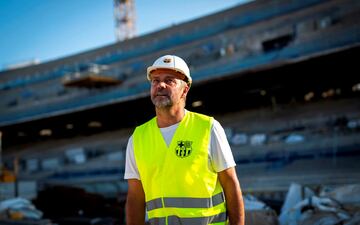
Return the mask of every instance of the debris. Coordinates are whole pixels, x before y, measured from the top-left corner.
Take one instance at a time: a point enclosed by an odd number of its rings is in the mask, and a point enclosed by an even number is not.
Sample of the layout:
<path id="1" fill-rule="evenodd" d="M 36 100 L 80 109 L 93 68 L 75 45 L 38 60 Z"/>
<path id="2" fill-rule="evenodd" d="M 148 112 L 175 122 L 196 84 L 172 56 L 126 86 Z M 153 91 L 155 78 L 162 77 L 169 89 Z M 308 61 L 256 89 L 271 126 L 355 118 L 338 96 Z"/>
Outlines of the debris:
<path id="1" fill-rule="evenodd" d="M 275 211 L 268 206 L 263 202 L 259 200 L 255 197 L 251 195 L 245 195 L 244 198 L 245 212 L 245 216 L 246 224 L 249 225 L 277 225 L 278 223 L 277 215 Z"/>
<path id="2" fill-rule="evenodd" d="M 29 200 L 22 198 L 13 198 L 15 199 L 10 199 L 0 202 L 0 211 L 1 217 L 5 218 L 7 217 L 13 219 L 41 219 L 43 215 L 43 213 L 35 208 L 35 207 Z"/>
<path id="3" fill-rule="evenodd" d="M 360 200 L 359 193 L 360 189 L 358 185 L 351 185 L 339 187 L 331 190 L 327 188 L 324 189 L 318 197 L 311 189 L 297 184 L 292 184 L 289 189 L 286 198 L 279 217 L 279 221 L 281 225 L 326 225 L 349 224 L 347 225 L 359 224 L 360 220 Z M 346 203 L 349 207 L 343 207 Z"/>

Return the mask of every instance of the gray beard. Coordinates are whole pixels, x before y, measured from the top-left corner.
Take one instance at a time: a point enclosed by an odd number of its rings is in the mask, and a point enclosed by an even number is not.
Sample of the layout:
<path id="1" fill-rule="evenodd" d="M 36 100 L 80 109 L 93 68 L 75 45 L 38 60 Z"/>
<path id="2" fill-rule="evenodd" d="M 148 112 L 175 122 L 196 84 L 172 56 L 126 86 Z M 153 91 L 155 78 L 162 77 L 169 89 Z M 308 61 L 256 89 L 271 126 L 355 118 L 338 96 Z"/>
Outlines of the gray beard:
<path id="1" fill-rule="evenodd" d="M 160 108 L 167 108 L 172 106 L 173 104 L 173 103 L 169 97 L 167 97 L 164 99 L 160 99 L 156 97 L 155 98 L 151 98 L 152 101 L 155 106 L 155 107 Z"/>

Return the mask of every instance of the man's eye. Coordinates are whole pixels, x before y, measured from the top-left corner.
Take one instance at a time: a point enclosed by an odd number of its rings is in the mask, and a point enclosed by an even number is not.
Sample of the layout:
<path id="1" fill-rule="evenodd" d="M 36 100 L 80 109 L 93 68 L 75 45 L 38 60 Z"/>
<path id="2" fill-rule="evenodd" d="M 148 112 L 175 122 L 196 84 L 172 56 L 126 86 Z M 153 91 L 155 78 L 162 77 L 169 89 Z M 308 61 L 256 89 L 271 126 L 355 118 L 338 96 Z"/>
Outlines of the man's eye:
<path id="1" fill-rule="evenodd" d="M 167 79 L 166 78 L 165 83 L 170 85 L 175 83 L 175 80 L 173 79 Z"/>

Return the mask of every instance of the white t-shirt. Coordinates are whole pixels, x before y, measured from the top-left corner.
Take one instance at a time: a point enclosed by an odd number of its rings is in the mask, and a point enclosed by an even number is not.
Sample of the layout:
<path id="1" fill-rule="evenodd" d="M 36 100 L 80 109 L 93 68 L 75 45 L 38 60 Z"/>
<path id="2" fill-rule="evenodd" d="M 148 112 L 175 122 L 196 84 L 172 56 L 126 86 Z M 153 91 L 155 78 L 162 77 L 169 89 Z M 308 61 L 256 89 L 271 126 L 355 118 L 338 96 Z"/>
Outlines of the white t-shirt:
<path id="1" fill-rule="evenodd" d="M 209 167 L 215 172 L 219 172 L 236 165 L 228 142 L 223 128 L 222 127 L 219 122 L 214 119 L 212 124 L 210 140 L 209 147 Z M 136 179 L 140 180 L 140 178 L 134 155 L 133 142 L 133 137 L 131 136 L 128 141 L 126 152 L 126 163 L 125 170 L 124 179 Z M 159 128 L 162 134 L 164 139 L 168 146 L 171 142 L 171 140 L 179 124 L 178 123 L 171 126 L 164 128 Z"/>

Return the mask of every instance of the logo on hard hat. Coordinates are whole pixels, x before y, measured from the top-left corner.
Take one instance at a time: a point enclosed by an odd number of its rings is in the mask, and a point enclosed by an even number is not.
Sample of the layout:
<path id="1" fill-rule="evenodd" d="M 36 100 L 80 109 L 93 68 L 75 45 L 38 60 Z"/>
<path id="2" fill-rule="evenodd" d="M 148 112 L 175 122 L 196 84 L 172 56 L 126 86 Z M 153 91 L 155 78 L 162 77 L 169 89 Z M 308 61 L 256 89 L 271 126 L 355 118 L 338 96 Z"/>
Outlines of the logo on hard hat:
<path id="1" fill-rule="evenodd" d="M 182 140 L 177 142 L 177 147 L 175 148 L 175 152 L 178 157 L 183 158 L 187 157 L 191 154 L 192 150 L 192 141 L 182 141 Z"/>
<path id="2" fill-rule="evenodd" d="M 171 58 L 164 58 L 163 61 L 165 63 L 170 63 L 171 62 Z"/>

